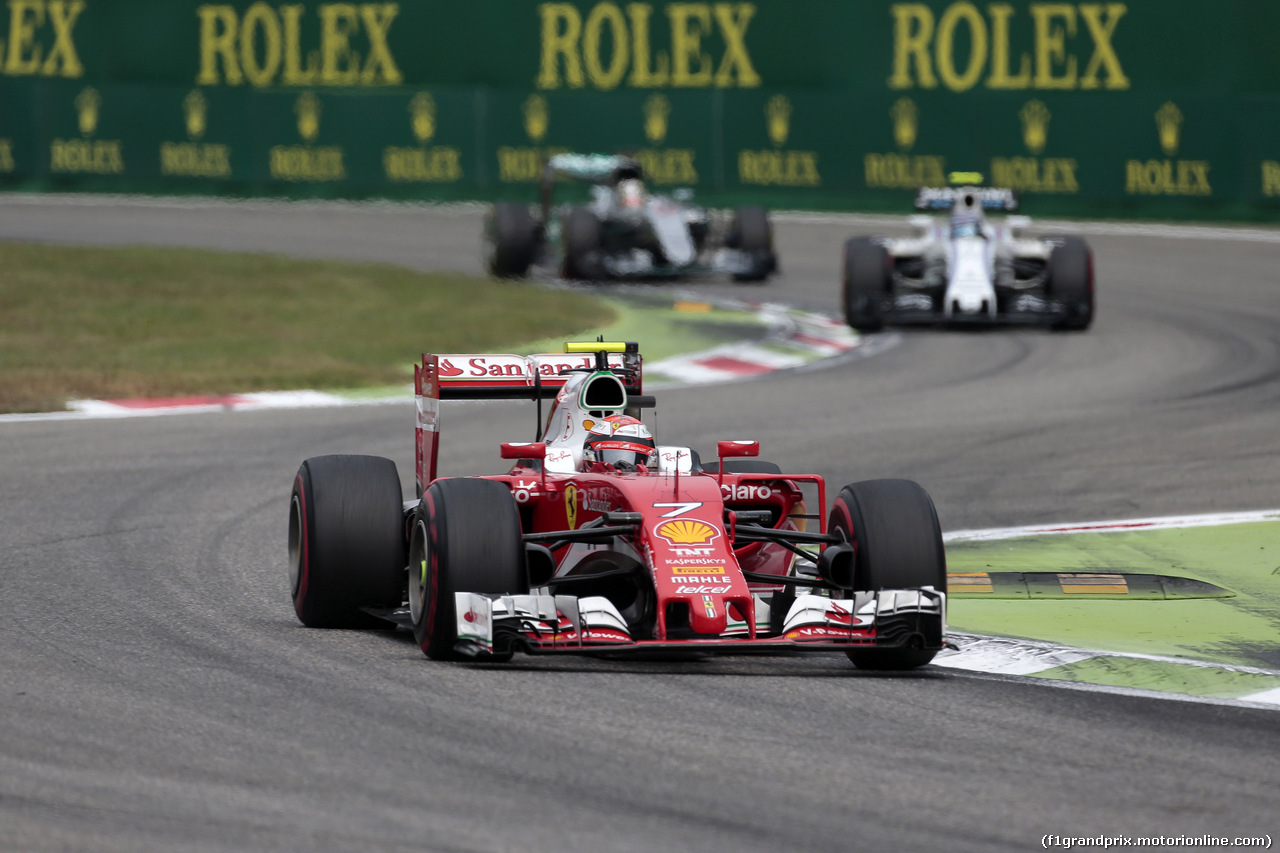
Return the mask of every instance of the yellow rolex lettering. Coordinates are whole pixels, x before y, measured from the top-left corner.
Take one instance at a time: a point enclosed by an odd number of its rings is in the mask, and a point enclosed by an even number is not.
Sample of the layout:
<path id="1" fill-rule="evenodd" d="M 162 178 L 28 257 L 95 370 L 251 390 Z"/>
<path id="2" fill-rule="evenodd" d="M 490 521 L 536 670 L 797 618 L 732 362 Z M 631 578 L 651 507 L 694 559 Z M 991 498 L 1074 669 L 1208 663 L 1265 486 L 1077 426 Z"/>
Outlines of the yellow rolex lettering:
<path id="1" fill-rule="evenodd" d="M 77 78 L 83 76 L 84 70 L 77 53 L 73 36 L 73 31 L 76 21 L 85 8 L 84 0 L 50 0 L 48 7 L 49 20 L 54 32 L 54 42 L 40 70 L 41 76 L 60 76 L 66 78 Z"/>
<path id="2" fill-rule="evenodd" d="M 305 67 L 302 61 L 301 36 L 301 27 L 300 20 L 305 8 L 301 5 L 286 5 L 280 7 L 280 14 L 283 22 L 284 40 L 284 60 L 283 81 L 284 85 L 297 86 L 314 85 L 318 78 L 318 56 L 315 52 L 309 53 Z"/>
<path id="3" fill-rule="evenodd" d="M 937 80 L 933 73 L 929 49 L 933 34 L 935 21 L 932 11 L 923 3 L 893 4 L 890 11 L 894 18 L 894 51 L 893 72 L 888 82 L 890 89 L 908 89 L 917 86 L 930 89 L 937 87 Z M 912 73 L 913 65 L 915 70 L 914 77 Z"/>
<path id="4" fill-rule="evenodd" d="M 633 63 L 628 85 L 638 88 L 649 88 L 667 86 L 669 79 L 669 55 L 663 51 L 658 52 L 655 60 L 651 59 L 649 31 L 649 22 L 653 7 L 643 3 L 632 3 L 626 6 L 631 25 Z M 656 68 L 652 63 L 656 61 Z"/>
<path id="5" fill-rule="evenodd" d="M 606 90 L 614 89 L 625 75 L 630 60 L 627 24 L 620 7 L 611 2 L 603 2 L 596 5 L 587 17 L 582 40 L 582 55 L 588 77 L 595 88 Z M 601 42 L 602 30 L 607 25 L 612 45 L 612 56 L 608 65 L 604 64 L 601 54 Z"/>
<path id="6" fill-rule="evenodd" d="M 399 12 L 399 5 L 392 3 L 365 4 L 360 7 L 361 17 L 369 43 L 368 59 L 360 75 L 361 85 L 397 85 L 403 82 L 403 76 L 396 64 L 387 42 L 388 33 L 392 22 Z"/>
<path id="7" fill-rule="evenodd" d="M 541 18 L 541 64 L 537 84 L 540 89 L 554 89 L 560 87 L 560 66 L 563 59 L 565 83 L 572 88 L 581 88 L 584 84 L 581 58 L 578 51 L 578 43 L 581 35 L 582 19 L 576 7 L 569 3 L 543 3 L 538 7 Z"/>
<path id="8" fill-rule="evenodd" d="M 1010 75 L 1009 21 L 1014 13 L 1013 7 L 1003 3 L 996 3 L 988 7 L 992 22 L 992 56 L 991 73 L 985 84 L 989 89 L 1028 89 L 1031 80 L 1030 57 L 1026 52 L 1019 54 L 1019 69 L 1016 75 Z"/>
<path id="9" fill-rule="evenodd" d="M 1263 195 L 1269 197 L 1280 196 L 1280 162 L 1274 161 L 1261 161 L 1261 186 Z"/>
<path id="10" fill-rule="evenodd" d="M 37 28 L 43 26 L 45 18 L 44 0 L 10 0 L 10 24 L 7 56 L 4 68 L 5 74 L 15 76 L 34 75 L 39 68 L 42 55 L 42 46 L 35 41 Z"/>
<path id="11" fill-rule="evenodd" d="M 163 142 L 160 149 L 160 170 L 162 175 L 191 177 L 224 178 L 231 176 L 230 151 L 229 146 L 218 144 Z"/>
<path id="12" fill-rule="evenodd" d="M 1094 51 L 1080 81 L 1080 89 L 1094 89 L 1098 87 L 1098 73 L 1104 66 L 1107 73 L 1105 88 L 1110 89 L 1128 89 L 1131 83 L 1125 75 L 1112 45 L 1111 40 L 1119 20 L 1127 11 L 1127 7 L 1121 3 L 1081 4 L 1079 9 L 1094 42 Z"/>
<path id="13" fill-rule="evenodd" d="M 701 38 L 711 30 L 711 11 L 706 3 L 671 3 L 666 10 L 670 21 L 672 41 L 672 85 L 684 87 L 708 87 L 712 81 L 712 58 L 702 51 Z"/>
<path id="14" fill-rule="evenodd" d="M 991 160 L 991 180 L 993 184 L 1019 190 L 1046 193 L 1075 194 L 1080 191 L 1076 176 L 1077 163 L 1074 159 L 1062 158 L 1046 158 L 1041 160 L 1031 157 L 1020 157 L 1004 158 L 996 157 Z"/>
<path id="15" fill-rule="evenodd" d="M 430 148 L 407 148 L 389 147 L 384 150 L 383 161 L 385 175 L 389 180 L 404 182 L 447 182 L 456 181 L 462 178 L 460 152 L 454 148 L 441 146 Z"/>
<path id="16" fill-rule="evenodd" d="M 871 188 L 914 189 L 923 186 L 938 186 L 947 184 L 945 176 L 945 159 L 940 156 L 925 155 L 881 154 L 872 153 L 864 156 L 864 177 L 866 185 Z"/>
<path id="17" fill-rule="evenodd" d="M 250 6 L 243 16 L 240 27 L 240 63 L 245 77 L 252 86 L 267 86 L 276 76 L 280 67 L 282 55 L 282 36 L 279 20 L 274 10 L 264 2 L 257 2 Z M 261 59 L 255 48 L 260 42 L 262 46 Z"/>
<path id="18" fill-rule="evenodd" d="M 725 52 L 715 76 L 715 85 L 720 88 L 730 88 L 736 79 L 738 87 L 751 88 L 761 86 L 761 79 L 753 67 L 745 43 L 745 35 L 748 25 L 756 10 L 752 3 L 715 3 L 714 8 L 715 18 L 725 43 Z"/>
<path id="19" fill-rule="evenodd" d="M 936 58 L 937 72 L 943 83 L 948 89 L 958 92 L 965 91 L 975 85 L 981 75 L 987 61 L 988 39 L 985 21 L 975 6 L 968 2 L 957 2 L 948 7 L 938 22 L 937 33 Z M 955 31 L 961 20 L 968 25 L 971 47 L 968 65 L 963 72 L 957 72 L 954 61 L 954 41 Z"/>
<path id="20" fill-rule="evenodd" d="M 1188 161 L 1152 160 L 1146 161 L 1128 160 L 1126 164 L 1126 194 L 1137 195 L 1204 196 L 1213 194 L 1209 177 L 1210 165 L 1207 161 Z"/>
<path id="21" fill-rule="evenodd" d="M 748 151 L 739 151 L 738 165 L 740 182 L 746 184 L 803 187 L 816 187 L 822 185 L 817 166 L 818 156 L 817 152 L 801 151 L 780 151 L 776 150 Z"/>
<path id="22" fill-rule="evenodd" d="M 356 84 L 358 77 L 358 56 L 351 50 L 350 39 L 358 28 L 358 11 L 354 4 L 340 3 L 320 6 L 321 28 L 321 83 L 325 85 L 350 86 Z"/>
<path id="23" fill-rule="evenodd" d="M 1076 30 L 1076 13 L 1074 5 L 1063 3 L 1033 4 L 1030 9 L 1035 25 L 1036 53 L 1036 66 L 1034 84 L 1036 89 L 1075 89 L 1077 81 L 1077 63 L 1075 55 L 1067 55 L 1065 41 L 1068 36 L 1074 37 Z M 1056 68 L 1064 68 L 1063 74 L 1055 74 Z"/>
<path id="24" fill-rule="evenodd" d="M 218 6 L 201 6 L 196 10 L 200 20 L 200 70 L 196 82 L 201 85 L 216 85 L 225 81 L 229 85 L 238 85 L 244 80 L 237 60 L 235 43 L 238 30 L 238 18 L 234 8 L 228 5 Z M 217 70 L 221 59 L 222 75 Z"/>
<path id="25" fill-rule="evenodd" d="M 696 152 L 691 149 L 645 149 L 637 152 L 636 156 L 645 172 L 655 184 L 697 184 L 698 176 L 694 163 Z"/>
<path id="26" fill-rule="evenodd" d="M 51 144 L 50 153 L 50 171 L 54 173 L 73 174 L 98 174 L 103 175 L 120 174 L 124 172 L 123 145 L 122 140 L 54 139 Z"/>
<path id="27" fill-rule="evenodd" d="M 346 177 L 342 148 L 334 146 L 274 146 L 269 153 L 269 165 L 272 178 L 287 181 L 325 181 L 340 180 Z"/>

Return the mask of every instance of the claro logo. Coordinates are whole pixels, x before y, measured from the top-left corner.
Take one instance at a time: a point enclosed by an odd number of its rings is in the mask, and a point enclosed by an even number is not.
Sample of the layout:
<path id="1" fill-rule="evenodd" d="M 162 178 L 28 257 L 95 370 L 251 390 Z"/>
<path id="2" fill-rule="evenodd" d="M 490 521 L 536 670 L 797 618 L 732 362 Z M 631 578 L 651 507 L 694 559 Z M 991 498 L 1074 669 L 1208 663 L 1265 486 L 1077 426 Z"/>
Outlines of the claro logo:
<path id="1" fill-rule="evenodd" d="M 695 520 L 677 520 L 663 523 L 656 528 L 655 533 L 672 545 L 707 545 L 720 535 L 718 529 L 710 524 Z"/>

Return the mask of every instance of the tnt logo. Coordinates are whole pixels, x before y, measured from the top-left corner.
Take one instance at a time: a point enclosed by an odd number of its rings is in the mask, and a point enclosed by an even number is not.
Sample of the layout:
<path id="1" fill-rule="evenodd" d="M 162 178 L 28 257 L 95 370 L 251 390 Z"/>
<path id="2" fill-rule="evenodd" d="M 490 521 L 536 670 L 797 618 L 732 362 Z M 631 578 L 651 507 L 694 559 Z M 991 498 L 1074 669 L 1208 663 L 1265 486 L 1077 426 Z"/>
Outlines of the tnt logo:
<path id="1" fill-rule="evenodd" d="M 706 545 L 715 540 L 719 535 L 719 530 L 711 524 L 696 520 L 676 520 L 666 522 L 656 528 L 655 533 L 673 546 L 689 546 Z"/>

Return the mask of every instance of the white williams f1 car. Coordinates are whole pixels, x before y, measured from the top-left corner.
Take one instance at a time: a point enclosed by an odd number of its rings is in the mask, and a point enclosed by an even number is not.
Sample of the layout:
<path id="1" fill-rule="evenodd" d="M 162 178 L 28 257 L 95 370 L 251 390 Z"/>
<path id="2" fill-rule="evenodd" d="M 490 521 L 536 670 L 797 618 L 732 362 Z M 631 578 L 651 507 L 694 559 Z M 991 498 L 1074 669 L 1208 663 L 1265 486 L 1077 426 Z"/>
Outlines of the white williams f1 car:
<path id="1" fill-rule="evenodd" d="M 1055 330 L 1084 330 L 1090 325 L 1094 311 L 1094 273 L 1092 252 L 1082 238 L 1073 236 L 1036 240 L 1020 234 L 1030 221 L 1026 217 L 1010 216 L 999 222 L 988 221 L 984 210 L 1016 211 L 1018 202 L 1012 190 L 963 186 L 920 189 L 915 201 L 916 210 L 951 212 L 945 222 L 923 214 L 909 219 L 919 232 L 908 238 L 854 237 L 845 242 L 843 265 L 843 304 L 848 324 L 859 331 L 876 331 L 889 324 L 976 325 L 1019 324 L 1046 325 Z"/>

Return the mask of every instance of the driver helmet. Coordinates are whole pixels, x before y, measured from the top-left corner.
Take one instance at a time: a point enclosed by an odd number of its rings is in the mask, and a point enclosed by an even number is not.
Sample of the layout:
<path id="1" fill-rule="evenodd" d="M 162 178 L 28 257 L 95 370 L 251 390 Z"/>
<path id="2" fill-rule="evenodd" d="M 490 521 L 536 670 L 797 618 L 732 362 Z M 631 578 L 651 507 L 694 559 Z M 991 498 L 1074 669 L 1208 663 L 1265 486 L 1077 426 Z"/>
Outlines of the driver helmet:
<path id="1" fill-rule="evenodd" d="M 656 467 L 657 453 L 653 437 L 646 425 L 638 419 L 624 415 L 612 415 L 595 422 L 590 428 L 583 446 L 583 470 L 589 470 L 593 465 L 600 464 L 615 467 L 621 470 Z"/>
<path id="2" fill-rule="evenodd" d="M 625 209 L 640 209 L 644 204 L 645 190 L 642 181 L 636 178 L 627 178 L 618 182 L 617 187 L 618 204 Z"/>
<path id="3" fill-rule="evenodd" d="M 979 215 L 967 212 L 959 212 L 953 215 L 951 222 L 951 238 L 982 236 L 981 219 Z"/>

